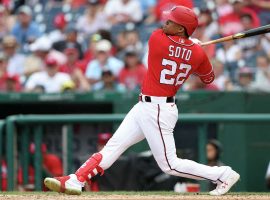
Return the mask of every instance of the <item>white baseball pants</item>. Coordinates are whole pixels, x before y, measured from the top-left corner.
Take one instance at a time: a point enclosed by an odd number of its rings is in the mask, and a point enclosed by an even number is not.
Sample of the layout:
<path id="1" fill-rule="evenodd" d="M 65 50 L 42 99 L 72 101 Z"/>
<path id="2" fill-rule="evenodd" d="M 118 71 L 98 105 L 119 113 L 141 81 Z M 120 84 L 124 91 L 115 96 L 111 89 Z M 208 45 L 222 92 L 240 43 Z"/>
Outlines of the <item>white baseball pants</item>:
<path id="1" fill-rule="evenodd" d="M 103 156 L 100 166 L 105 170 L 111 166 L 125 150 L 134 144 L 137 143 L 146 138 L 154 157 L 162 171 L 168 174 L 178 176 L 200 180 L 209 180 L 215 183 L 222 182 L 226 179 L 232 168 L 226 166 L 218 167 L 212 167 L 200 164 L 190 160 L 177 158 L 173 131 L 178 118 L 178 111 L 177 106 L 173 103 L 158 103 L 138 102 L 127 115 L 113 136 L 106 145 L 100 152 Z"/>

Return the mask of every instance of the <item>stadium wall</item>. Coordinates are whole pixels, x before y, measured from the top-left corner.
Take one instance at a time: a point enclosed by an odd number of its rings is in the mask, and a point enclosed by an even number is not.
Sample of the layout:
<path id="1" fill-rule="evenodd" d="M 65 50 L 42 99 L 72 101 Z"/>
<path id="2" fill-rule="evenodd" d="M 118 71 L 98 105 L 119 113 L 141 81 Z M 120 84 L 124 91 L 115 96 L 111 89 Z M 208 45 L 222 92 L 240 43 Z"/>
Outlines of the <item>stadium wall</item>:
<path id="1" fill-rule="evenodd" d="M 267 165 L 269 161 L 270 143 L 270 125 L 261 123 L 248 125 L 234 123 L 230 124 L 210 124 L 208 128 L 208 138 L 217 137 L 223 145 L 222 161 L 226 164 L 230 165 L 240 172 L 242 176 L 242 181 L 237 185 L 236 190 L 245 191 L 266 191 L 265 176 Z M 119 94 L 98 92 L 100 93 L 79 94 L 72 93 L 54 94 L 0 94 L 0 98 L 1 120 L 9 115 L 18 114 L 63 114 L 94 113 L 126 113 L 138 100 L 138 94 L 134 93 Z M 178 94 L 178 106 L 180 114 L 183 113 L 270 113 L 270 107 L 268 103 L 270 99 L 270 94 L 264 94 L 244 93 L 236 92 L 232 93 L 216 92 L 186 92 Z M 198 159 L 197 150 L 198 139 L 196 127 L 183 124 L 179 121 L 175 130 L 175 137 L 177 149 L 183 149 L 192 151 L 187 157 L 196 160 Z M 143 142 L 129 149 L 129 152 L 139 152 L 148 149 L 148 145 Z"/>

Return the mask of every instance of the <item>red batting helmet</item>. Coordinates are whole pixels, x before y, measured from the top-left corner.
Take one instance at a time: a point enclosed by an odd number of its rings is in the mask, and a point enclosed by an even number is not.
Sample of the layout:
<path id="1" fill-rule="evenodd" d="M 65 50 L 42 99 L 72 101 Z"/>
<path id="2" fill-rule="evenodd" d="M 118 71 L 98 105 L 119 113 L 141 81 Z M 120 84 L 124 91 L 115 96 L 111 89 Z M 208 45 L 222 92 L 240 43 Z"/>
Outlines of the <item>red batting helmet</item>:
<path id="1" fill-rule="evenodd" d="M 194 32 L 198 25 L 198 19 L 195 13 L 190 9 L 186 7 L 182 6 L 176 6 L 171 9 L 172 10 L 166 11 L 164 11 L 163 14 L 166 20 L 170 20 L 176 23 L 185 27 L 188 35 L 191 36 L 193 32 Z"/>

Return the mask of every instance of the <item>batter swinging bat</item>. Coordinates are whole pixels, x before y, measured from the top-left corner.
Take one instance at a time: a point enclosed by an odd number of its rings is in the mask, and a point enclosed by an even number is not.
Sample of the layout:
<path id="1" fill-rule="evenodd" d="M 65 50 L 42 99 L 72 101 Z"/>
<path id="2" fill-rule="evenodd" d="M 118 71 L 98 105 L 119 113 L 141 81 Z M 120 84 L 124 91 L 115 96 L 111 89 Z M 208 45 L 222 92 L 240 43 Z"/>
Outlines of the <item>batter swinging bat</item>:
<path id="1" fill-rule="evenodd" d="M 201 43 L 201 46 L 206 46 L 206 45 L 218 43 L 227 41 L 234 40 L 238 39 L 245 38 L 266 33 L 270 32 L 270 25 L 267 25 L 263 26 L 256 28 L 245 31 L 228 36 L 206 42 Z"/>

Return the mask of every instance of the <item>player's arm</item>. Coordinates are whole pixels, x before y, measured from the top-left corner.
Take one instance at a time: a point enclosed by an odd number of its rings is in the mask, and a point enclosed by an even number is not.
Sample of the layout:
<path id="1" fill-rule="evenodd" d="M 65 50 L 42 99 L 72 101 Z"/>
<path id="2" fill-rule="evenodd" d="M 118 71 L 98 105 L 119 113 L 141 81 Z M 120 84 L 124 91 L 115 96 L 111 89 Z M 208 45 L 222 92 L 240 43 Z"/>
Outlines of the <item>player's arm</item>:
<path id="1" fill-rule="evenodd" d="M 212 83 L 213 82 L 215 78 L 215 74 L 214 73 L 213 68 L 206 54 L 203 51 L 203 59 L 201 63 L 194 73 L 195 75 L 199 76 L 199 77 L 203 83 L 208 84 Z"/>

